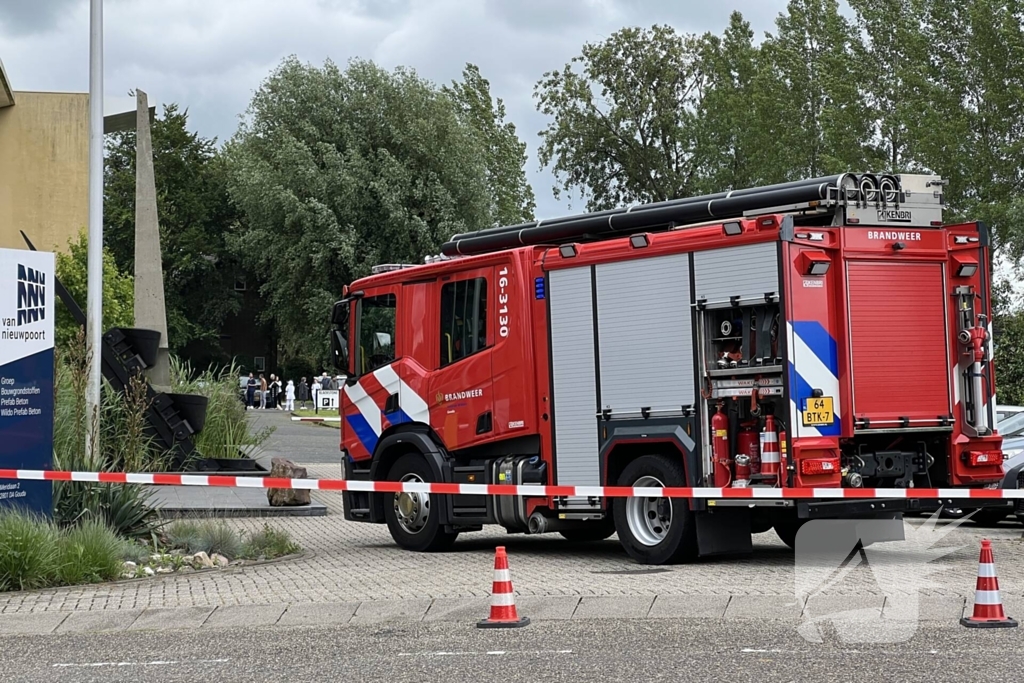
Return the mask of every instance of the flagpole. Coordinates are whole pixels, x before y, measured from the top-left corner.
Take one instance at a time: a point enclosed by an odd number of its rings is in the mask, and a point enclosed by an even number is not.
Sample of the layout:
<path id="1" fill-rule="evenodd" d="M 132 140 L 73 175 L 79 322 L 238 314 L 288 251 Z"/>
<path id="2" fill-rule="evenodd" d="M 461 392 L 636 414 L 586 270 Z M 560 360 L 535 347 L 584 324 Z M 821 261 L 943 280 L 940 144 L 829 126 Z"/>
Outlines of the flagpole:
<path id="1" fill-rule="evenodd" d="M 89 121 L 89 176 L 87 278 L 87 323 L 86 327 L 88 379 L 86 393 L 87 422 L 85 440 L 87 456 L 98 464 L 100 453 L 100 416 L 102 373 L 102 340 L 103 192 L 103 55 L 102 0 L 90 0 Z"/>

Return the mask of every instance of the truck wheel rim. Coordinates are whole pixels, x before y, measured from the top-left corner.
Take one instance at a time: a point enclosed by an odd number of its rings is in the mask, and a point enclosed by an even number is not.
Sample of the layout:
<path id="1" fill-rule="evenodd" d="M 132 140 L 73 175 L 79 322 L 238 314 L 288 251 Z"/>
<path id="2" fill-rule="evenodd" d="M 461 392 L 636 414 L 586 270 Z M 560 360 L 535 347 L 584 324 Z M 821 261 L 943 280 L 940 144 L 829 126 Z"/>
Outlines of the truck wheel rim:
<path id="1" fill-rule="evenodd" d="M 672 501 L 667 498 L 632 497 L 626 499 L 626 516 L 629 529 L 636 540 L 646 546 L 656 546 L 664 540 L 670 530 L 672 522 Z M 642 487 L 663 488 L 664 484 L 656 478 L 651 476 L 643 476 L 633 483 L 633 487 Z"/>
<path id="2" fill-rule="evenodd" d="M 413 534 L 419 533 L 425 526 L 429 517 L 430 505 L 430 497 L 428 493 L 410 492 L 401 492 L 394 495 L 394 508 L 397 520 L 402 529 L 408 533 Z M 409 473 L 402 477 L 401 482 L 418 483 L 424 483 L 423 479 L 415 473 Z"/>

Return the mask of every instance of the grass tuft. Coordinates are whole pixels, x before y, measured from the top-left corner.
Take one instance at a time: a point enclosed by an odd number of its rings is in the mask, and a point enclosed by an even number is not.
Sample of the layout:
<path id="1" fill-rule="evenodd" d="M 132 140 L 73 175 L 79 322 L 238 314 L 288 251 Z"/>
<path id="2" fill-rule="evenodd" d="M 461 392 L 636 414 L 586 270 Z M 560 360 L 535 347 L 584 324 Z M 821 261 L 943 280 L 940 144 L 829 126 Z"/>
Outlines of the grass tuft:
<path id="1" fill-rule="evenodd" d="M 123 559 L 124 543 L 107 525 L 98 520 L 87 520 L 62 534 L 58 539 L 55 566 L 56 579 L 60 584 L 69 585 L 98 582 L 118 578 L 123 570 Z"/>
<path id="2" fill-rule="evenodd" d="M 54 525 L 36 515 L 19 510 L 0 511 L 0 590 L 28 590 L 48 585 L 55 579 L 54 564 L 59 534 Z"/>
<path id="3" fill-rule="evenodd" d="M 164 536 L 166 544 L 171 548 L 185 551 L 191 553 L 199 552 L 193 549 L 199 544 L 200 536 L 199 523 L 192 520 L 177 520 L 168 525 L 164 531 Z"/>
<path id="4" fill-rule="evenodd" d="M 262 530 L 249 534 L 244 543 L 241 556 L 248 559 L 270 559 L 298 552 L 300 548 L 291 538 L 286 531 L 273 528 L 265 524 Z"/>

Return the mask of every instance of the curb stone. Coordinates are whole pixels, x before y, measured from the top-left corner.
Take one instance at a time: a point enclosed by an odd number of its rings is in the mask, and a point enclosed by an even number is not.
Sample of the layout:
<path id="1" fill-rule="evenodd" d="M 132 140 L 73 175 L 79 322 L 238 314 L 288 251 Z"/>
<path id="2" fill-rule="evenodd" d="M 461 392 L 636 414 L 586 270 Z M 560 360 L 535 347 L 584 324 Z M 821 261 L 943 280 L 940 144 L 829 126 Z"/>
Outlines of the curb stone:
<path id="1" fill-rule="evenodd" d="M 468 627 L 487 615 L 487 603 L 479 597 L 328 603 L 272 603 L 210 607 L 191 607 L 4 614 L 0 620 L 0 636 L 37 635 L 138 630 L 177 630 L 249 628 L 320 628 L 326 625 L 356 628 L 377 627 L 384 623 L 465 623 Z M 536 621 L 597 621 L 610 618 L 634 621 L 686 618 L 731 621 L 779 620 L 779 615 L 754 616 L 748 608 L 731 617 L 721 596 L 672 596 L 517 596 L 518 611 Z M 949 605 L 929 605 L 928 615 L 918 620 L 921 624 L 959 626 L 953 614 L 961 609 L 959 600 L 948 600 Z M 768 596 L 758 608 L 788 600 L 787 596 Z M 795 625 L 799 619 L 786 615 Z"/>

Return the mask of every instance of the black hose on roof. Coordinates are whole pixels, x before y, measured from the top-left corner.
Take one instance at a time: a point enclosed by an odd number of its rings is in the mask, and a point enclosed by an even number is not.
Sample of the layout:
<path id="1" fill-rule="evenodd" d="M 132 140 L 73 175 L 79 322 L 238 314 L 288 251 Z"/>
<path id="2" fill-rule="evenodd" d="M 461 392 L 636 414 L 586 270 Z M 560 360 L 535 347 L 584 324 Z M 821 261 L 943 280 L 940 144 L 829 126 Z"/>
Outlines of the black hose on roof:
<path id="1" fill-rule="evenodd" d="M 837 174 L 831 176 L 667 201 L 494 228 L 456 235 L 442 246 L 442 253 L 448 256 L 479 254 L 523 246 L 564 243 L 570 241 L 587 241 L 630 231 L 665 228 L 670 225 L 740 217 L 747 211 L 825 199 L 830 189 L 836 188 L 846 174 Z"/>

